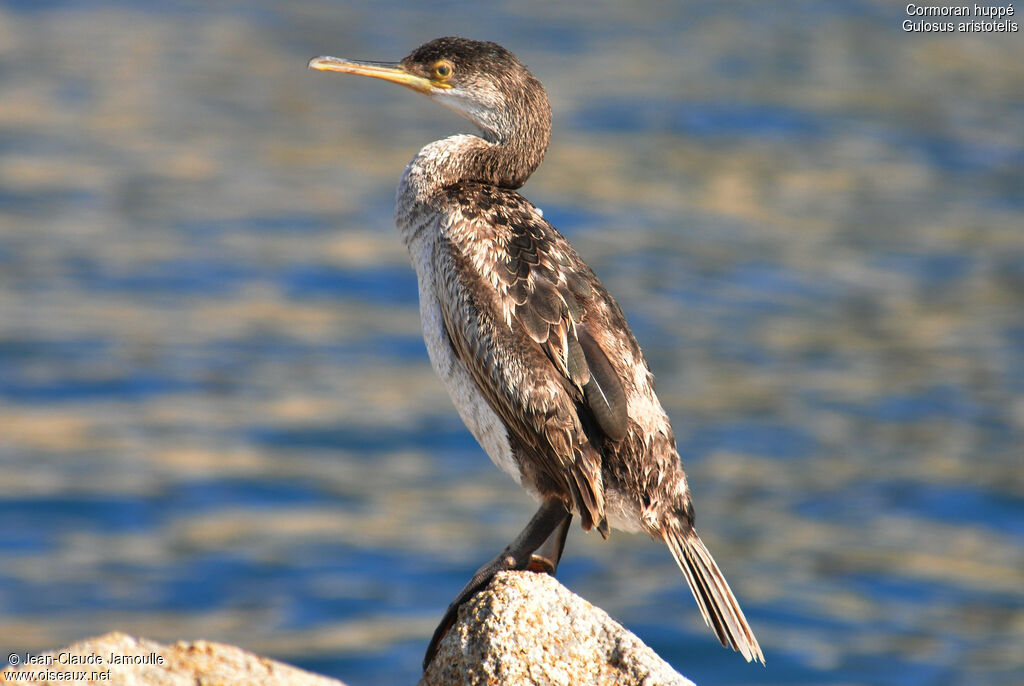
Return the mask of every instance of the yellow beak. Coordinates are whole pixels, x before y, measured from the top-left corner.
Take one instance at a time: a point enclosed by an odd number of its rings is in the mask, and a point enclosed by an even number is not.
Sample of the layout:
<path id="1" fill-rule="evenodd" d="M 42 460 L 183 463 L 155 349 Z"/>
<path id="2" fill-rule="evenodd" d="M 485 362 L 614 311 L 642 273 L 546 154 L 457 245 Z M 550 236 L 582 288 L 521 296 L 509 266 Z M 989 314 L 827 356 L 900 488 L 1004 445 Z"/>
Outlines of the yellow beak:
<path id="1" fill-rule="evenodd" d="M 321 56 L 311 59 L 308 65 L 310 69 L 360 75 L 381 79 L 405 86 L 415 91 L 426 94 L 451 87 L 450 85 L 436 81 L 407 72 L 400 64 L 349 60 L 328 56 Z"/>

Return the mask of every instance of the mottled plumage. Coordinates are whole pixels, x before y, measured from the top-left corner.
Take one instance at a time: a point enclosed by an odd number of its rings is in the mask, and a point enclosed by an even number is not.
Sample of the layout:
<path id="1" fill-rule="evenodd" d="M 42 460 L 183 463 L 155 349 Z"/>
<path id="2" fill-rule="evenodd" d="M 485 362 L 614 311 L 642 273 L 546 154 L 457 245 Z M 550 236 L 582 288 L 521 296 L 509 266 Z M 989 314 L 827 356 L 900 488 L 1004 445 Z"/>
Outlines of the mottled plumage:
<path id="1" fill-rule="evenodd" d="M 550 133 L 550 111 L 543 87 L 510 52 L 492 43 L 445 37 L 423 45 L 395 66 L 318 57 L 310 63 L 316 68 L 362 74 L 399 82 L 466 116 L 479 127 L 483 136 L 457 135 L 426 145 L 406 168 L 397 194 L 396 221 L 417 272 L 424 336 L 433 367 L 443 381 L 465 423 L 496 464 L 543 502 L 540 511 L 518 540 L 477 573 L 450 608 L 428 651 L 427 662 L 456 609 L 500 568 L 524 568 L 541 541 L 552 551 L 551 571 L 557 566 L 567 518 L 578 514 L 584 529 L 642 531 L 666 543 L 688 582 L 704 618 L 723 644 L 740 651 L 747 660 L 763 660 L 760 648 L 722 574 L 693 528 L 693 506 L 669 421 L 653 390 L 653 377 L 619 307 L 581 257 L 532 204 L 515 191 L 542 161 Z"/>
<path id="2" fill-rule="evenodd" d="M 462 182 L 444 190 L 441 202 L 450 208 L 435 249 L 435 284 L 448 334 L 457 357 L 466 366 L 489 403 L 509 430 L 509 438 L 524 483 L 541 497 L 561 497 L 581 516 L 585 530 L 595 525 L 607 534 L 601 457 L 606 436 L 621 441 L 627 430 L 625 395 L 619 378 L 589 329 L 601 330 L 622 317 L 610 299 L 602 300 L 597 279 L 564 238 L 532 206 L 514 191 L 483 184 Z"/>

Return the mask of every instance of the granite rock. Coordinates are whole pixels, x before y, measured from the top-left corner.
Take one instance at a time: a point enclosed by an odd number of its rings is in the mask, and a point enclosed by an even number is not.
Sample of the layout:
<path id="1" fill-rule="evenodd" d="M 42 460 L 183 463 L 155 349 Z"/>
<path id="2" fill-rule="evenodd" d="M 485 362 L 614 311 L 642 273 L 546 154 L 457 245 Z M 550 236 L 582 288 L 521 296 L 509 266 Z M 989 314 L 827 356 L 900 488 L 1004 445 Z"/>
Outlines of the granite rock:
<path id="1" fill-rule="evenodd" d="M 207 641 L 179 642 L 172 645 L 163 645 L 150 640 L 116 632 L 81 641 L 61 650 L 33 657 L 34 664 L 25 664 L 0 671 L 0 682 L 25 684 L 90 684 L 122 686 L 345 686 L 341 682 L 262 657 L 236 647 Z M 38 678 L 24 680 L 30 671 Z M 12 678 L 14 671 L 23 673 Z"/>
<path id="2" fill-rule="evenodd" d="M 487 684 L 556 684 L 562 686 L 589 684 L 608 684 L 694 686 L 691 681 L 680 675 L 635 636 L 609 617 L 607 613 L 572 593 L 549 575 L 526 572 L 505 572 L 496 576 L 490 586 L 461 608 L 458 620 L 442 641 L 437 654 L 420 682 L 420 686 L 453 686 Z"/>
<path id="3" fill-rule="evenodd" d="M 695 686 L 603 611 L 569 591 L 551 576 L 529 572 L 508 572 L 497 575 L 488 587 L 461 608 L 458 620 L 439 645 L 438 653 L 421 680 L 420 686 L 555 684 L 561 686 L 599 684 Z M 200 640 L 166 645 L 116 632 L 76 643 L 70 647 L 33 657 L 33 664 L 23 664 L 0 671 L 0 682 L 30 684 L 94 684 L 130 686 L 345 686 L 340 681 L 307 672 L 233 646 Z M 25 679 L 32 671 L 36 679 Z"/>

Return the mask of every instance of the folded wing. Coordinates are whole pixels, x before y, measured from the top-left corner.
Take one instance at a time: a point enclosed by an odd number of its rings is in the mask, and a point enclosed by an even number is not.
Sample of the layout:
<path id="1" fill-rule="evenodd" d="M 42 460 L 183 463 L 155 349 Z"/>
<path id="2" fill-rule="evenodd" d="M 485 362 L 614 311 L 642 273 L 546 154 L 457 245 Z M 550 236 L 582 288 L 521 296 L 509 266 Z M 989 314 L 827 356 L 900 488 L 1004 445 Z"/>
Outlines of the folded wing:
<path id="1" fill-rule="evenodd" d="M 623 383 L 605 351 L 588 328 L 595 321 L 594 304 L 600 283 L 552 226 L 533 212 L 520 212 L 497 222 L 483 223 L 499 230 L 490 235 L 466 234 L 474 228 L 452 223 L 451 232 L 463 231 L 456 240 L 446 236 L 439 244 L 434 259 L 442 264 L 435 271 L 444 320 L 452 346 L 492 408 L 504 422 L 517 449 L 528 458 L 536 479 L 569 496 L 586 530 L 594 526 L 607 533 L 601 467 L 601 447 L 605 440 L 621 441 L 627 434 L 627 407 Z"/>

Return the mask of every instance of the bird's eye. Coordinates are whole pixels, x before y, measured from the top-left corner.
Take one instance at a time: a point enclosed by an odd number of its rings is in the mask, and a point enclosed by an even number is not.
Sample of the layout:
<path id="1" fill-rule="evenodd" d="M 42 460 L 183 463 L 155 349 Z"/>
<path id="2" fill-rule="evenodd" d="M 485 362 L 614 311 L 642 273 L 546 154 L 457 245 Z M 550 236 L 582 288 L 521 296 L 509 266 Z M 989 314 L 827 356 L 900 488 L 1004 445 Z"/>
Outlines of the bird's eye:
<path id="1" fill-rule="evenodd" d="M 446 80 L 451 77 L 453 71 L 453 67 L 451 63 L 443 59 L 434 65 L 434 76 L 439 80 Z"/>

